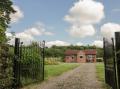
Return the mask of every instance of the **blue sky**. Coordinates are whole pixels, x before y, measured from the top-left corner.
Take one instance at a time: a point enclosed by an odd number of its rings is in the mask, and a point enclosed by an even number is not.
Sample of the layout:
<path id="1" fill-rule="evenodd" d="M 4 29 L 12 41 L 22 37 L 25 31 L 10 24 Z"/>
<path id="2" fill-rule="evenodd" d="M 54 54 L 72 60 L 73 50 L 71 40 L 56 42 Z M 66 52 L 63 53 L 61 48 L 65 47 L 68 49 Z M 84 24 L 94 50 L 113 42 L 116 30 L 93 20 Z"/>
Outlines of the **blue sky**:
<path id="1" fill-rule="evenodd" d="M 103 6 L 104 6 L 103 12 L 104 14 L 104 18 L 100 17 L 99 20 L 99 22 L 89 23 L 93 28 L 94 27 L 95 32 L 93 32 L 94 34 L 89 34 L 89 32 L 87 33 L 90 35 L 84 35 L 86 34 L 82 33 L 76 35 L 83 35 L 83 37 L 78 37 L 80 36 L 75 37 L 75 36 L 73 33 L 75 32 L 73 28 L 71 27 L 76 26 L 74 21 L 71 25 L 70 19 L 69 21 L 67 20 L 66 22 L 65 17 L 67 15 L 72 16 L 72 11 L 70 14 L 70 9 L 73 7 L 75 7 L 74 3 L 82 2 L 82 0 L 35 0 L 37 1 L 31 0 L 13 0 L 15 6 L 19 7 L 20 11 L 21 11 L 23 16 L 19 17 L 18 20 L 19 21 L 16 21 L 11 24 L 11 28 L 9 28 L 9 32 L 12 31 L 16 32 L 16 34 L 22 33 L 26 32 L 28 34 L 31 32 L 27 30 L 31 30 L 31 28 L 36 28 L 39 30 L 43 29 L 46 31 L 41 31 L 43 32 L 36 35 L 37 34 L 32 34 L 32 37 L 37 40 L 46 40 L 47 42 L 51 42 L 51 44 L 54 44 L 58 42 L 55 41 L 67 42 L 65 43 L 72 44 L 76 44 L 78 43 L 79 45 L 84 44 L 93 44 L 93 43 L 97 45 L 98 44 L 99 46 L 99 43 L 102 44 L 102 38 L 107 30 L 105 32 L 105 28 L 108 27 L 108 28 L 112 26 L 114 28 L 114 25 L 118 30 L 116 31 L 119 31 L 120 30 L 118 26 L 120 25 L 120 4 L 119 6 L 120 0 L 90 0 L 92 2 L 95 2 L 95 4 L 99 3 Z M 102 32 L 104 32 L 104 34 L 102 36 L 101 31 L 101 27 L 104 26 Z M 81 31 L 82 27 L 80 27 L 79 29 L 79 33 Z M 79 10 L 82 6 L 79 8 L 80 3 L 78 6 L 78 8 Z M 71 28 L 72 33 L 70 35 L 70 30 Z M 76 13 L 79 15 L 81 15 L 81 13 Z M 86 2 L 89 1 L 89 0 L 85 0 Z M 81 26 L 81 21 L 79 25 Z M 113 30 L 111 29 L 114 33 L 114 29 Z M 101 10 L 100 15 L 102 12 Z M 78 31 L 77 28 L 76 31 Z M 113 33 L 109 33 L 112 34 L 114 34 Z M 109 23 L 111 24 L 106 24 Z M 93 30 L 92 28 L 90 29 Z M 93 13 L 95 13 L 94 11 Z M 88 12 L 87 14 L 89 14 Z M 74 16 L 76 16 L 75 14 Z M 82 18 L 81 16 L 80 18 Z M 84 32 L 83 30 L 82 32 Z M 96 44 L 95 42 L 96 40 Z M 59 42 L 57 43 L 59 44 Z M 60 44 L 62 44 L 61 42 Z M 77 7 L 77 4 L 76 5 Z M 41 26 L 38 26 L 39 25 Z M 91 33 L 92 31 L 90 32 Z"/>

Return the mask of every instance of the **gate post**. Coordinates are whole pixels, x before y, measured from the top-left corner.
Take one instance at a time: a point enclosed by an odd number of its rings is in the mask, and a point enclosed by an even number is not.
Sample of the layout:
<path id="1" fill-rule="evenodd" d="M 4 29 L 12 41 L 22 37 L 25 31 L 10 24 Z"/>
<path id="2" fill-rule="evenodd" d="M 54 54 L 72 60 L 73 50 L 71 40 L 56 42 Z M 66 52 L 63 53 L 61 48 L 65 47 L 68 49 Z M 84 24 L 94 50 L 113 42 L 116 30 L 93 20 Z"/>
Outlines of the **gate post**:
<path id="1" fill-rule="evenodd" d="M 15 38 L 15 44 L 14 53 L 13 66 L 13 79 L 14 77 L 13 82 L 14 82 L 13 87 L 14 89 L 18 89 L 20 86 L 20 67 L 19 60 L 19 56 L 20 48 L 19 50 L 20 43 L 20 39 L 19 38 Z"/>
<path id="2" fill-rule="evenodd" d="M 115 36 L 116 44 L 115 42 L 116 46 L 116 56 L 117 68 L 117 77 L 118 85 L 118 89 L 120 88 L 120 32 L 115 32 Z"/>
<path id="3" fill-rule="evenodd" d="M 44 67 L 45 63 L 44 64 L 45 60 L 45 41 L 43 39 L 42 47 L 43 45 L 43 50 L 42 54 L 43 58 L 43 81 L 44 79 L 44 75 L 45 75 L 44 71 Z"/>
<path id="4" fill-rule="evenodd" d="M 115 81 L 115 85 L 116 89 L 120 89 L 118 87 L 117 81 L 116 68 L 116 52 L 114 42 L 114 38 L 111 38 L 113 46 L 112 49 L 113 47 L 113 55 L 114 61 L 113 59 L 114 65 L 113 64 L 114 68 L 114 72 L 115 76 L 114 75 Z"/>
<path id="5" fill-rule="evenodd" d="M 104 48 L 103 46 L 104 50 L 104 60 L 105 74 L 105 82 L 108 84 L 114 89 L 118 89 L 120 88 L 117 88 L 117 84 L 116 73 L 116 60 L 115 56 L 116 58 L 115 51 L 114 40 L 112 37 L 111 40 L 107 39 L 108 38 L 103 38 L 103 42 L 104 46 L 103 44 Z M 112 78 L 109 77 L 110 75 L 111 77 Z"/>
<path id="6" fill-rule="evenodd" d="M 105 50 L 105 38 L 103 38 L 103 45 L 104 53 L 103 57 L 104 61 L 104 67 L 105 71 L 104 69 L 105 75 L 105 84 L 106 82 L 106 58 L 105 54 L 106 56 L 105 52 L 106 48 Z"/>

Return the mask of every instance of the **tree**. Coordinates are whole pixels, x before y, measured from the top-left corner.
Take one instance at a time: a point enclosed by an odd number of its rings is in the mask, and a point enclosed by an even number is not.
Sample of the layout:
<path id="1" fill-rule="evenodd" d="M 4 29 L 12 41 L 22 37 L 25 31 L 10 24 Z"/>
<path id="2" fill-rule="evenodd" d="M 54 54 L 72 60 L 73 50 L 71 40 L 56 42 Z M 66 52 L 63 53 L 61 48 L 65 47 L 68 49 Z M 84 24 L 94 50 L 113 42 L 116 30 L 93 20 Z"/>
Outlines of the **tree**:
<path id="1" fill-rule="evenodd" d="M 32 41 L 32 43 L 28 46 L 33 47 L 39 47 L 39 43 L 38 42 Z"/>
<path id="2" fill-rule="evenodd" d="M 9 26 L 9 24 L 11 20 L 10 15 L 11 13 L 15 13 L 15 11 L 12 6 L 12 4 L 13 4 L 11 0 L 0 0 L 0 43 L 6 42 L 7 41 L 5 33 L 6 30 Z"/>
<path id="3" fill-rule="evenodd" d="M 11 72 L 10 71 L 11 69 L 9 65 L 8 49 L 8 48 L 7 44 L 6 46 L 7 38 L 5 34 L 6 30 L 9 26 L 11 20 L 10 15 L 11 13 L 15 13 L 15 11 L 12 7 L 12 3 L 13 4 L 11 0 L 0 0 L 0 89 L 10 89 L 10 87 L 7 88 L 6 86 L 10 86 L 11 84 L 11 74 L 10 76 Z"/>

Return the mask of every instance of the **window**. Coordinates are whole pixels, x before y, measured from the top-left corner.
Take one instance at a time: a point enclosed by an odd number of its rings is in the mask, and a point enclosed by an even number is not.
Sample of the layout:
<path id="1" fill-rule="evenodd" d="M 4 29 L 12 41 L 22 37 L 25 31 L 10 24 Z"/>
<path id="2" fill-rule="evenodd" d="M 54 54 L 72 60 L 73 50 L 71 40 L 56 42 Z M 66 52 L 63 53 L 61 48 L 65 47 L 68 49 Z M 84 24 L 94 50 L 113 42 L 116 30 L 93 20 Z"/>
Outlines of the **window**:
<path id="1" fill-rule="evenodd" d="M 71 58 L 74 59 L 74 57 Z"/>
<path id="2" fill-rule="evenodd" d="M 88 55 L 87 58 L 90 59 L 88 58 L 92 59 L 93 57 L 93 55 Z"/>
<path id="3" fill-rule="evenodd" d="M 80 56 L 80 58 L 83 58 L 83 56 Z"/>
<path id="4" fill-rule="evenodd" d="M 69 59 L 68 55 L 66 58 Z"/>

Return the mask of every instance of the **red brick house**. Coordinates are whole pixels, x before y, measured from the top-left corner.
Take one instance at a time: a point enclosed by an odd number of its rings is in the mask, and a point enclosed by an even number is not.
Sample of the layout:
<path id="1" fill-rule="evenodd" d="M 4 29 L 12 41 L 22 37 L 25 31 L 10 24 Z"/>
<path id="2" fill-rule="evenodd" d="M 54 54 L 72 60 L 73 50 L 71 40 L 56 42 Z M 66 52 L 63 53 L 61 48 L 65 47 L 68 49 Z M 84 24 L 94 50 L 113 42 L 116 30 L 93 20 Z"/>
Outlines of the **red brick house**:
<path id="1" fill-rule="evenodd" d="M 69 63 L 72 62 L 82 63 L 91 62 L 96 62 L 96 50 L 67 50 L 65 53 L 65 62 Z"/>

